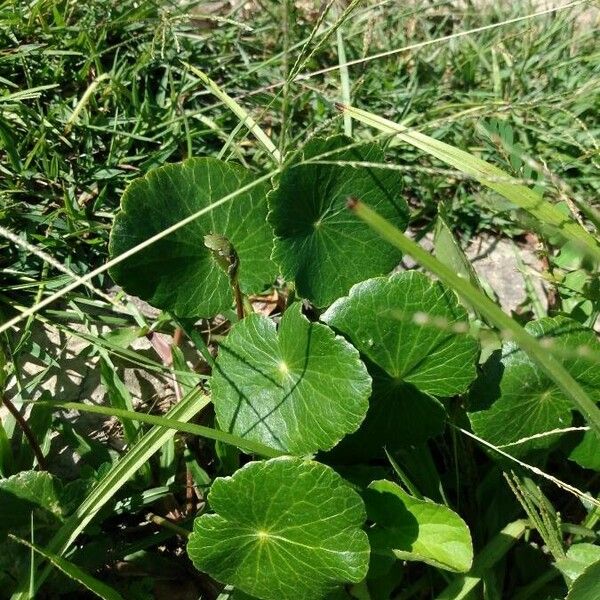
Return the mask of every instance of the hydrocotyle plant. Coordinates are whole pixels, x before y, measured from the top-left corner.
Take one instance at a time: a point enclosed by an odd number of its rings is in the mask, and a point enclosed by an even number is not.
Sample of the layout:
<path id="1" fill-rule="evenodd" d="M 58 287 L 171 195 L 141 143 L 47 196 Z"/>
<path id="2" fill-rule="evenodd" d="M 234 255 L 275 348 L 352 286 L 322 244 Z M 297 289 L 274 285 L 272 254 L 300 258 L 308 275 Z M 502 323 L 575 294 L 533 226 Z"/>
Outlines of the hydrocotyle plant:
<path id="1" fill-rule="evenodd" d="M 393 452 L 414 453 L 426 464 L 425 443 L 451 425 L 472 426 L 473 433 L 496 446 L 518 445 L 513 456 L 551 448 L 561 436 L 537 439 L 535 435 L 570 424 L 578 406 L 564 389 L 569 377 L 594 401 L 600 396 L 598 373 L 588 355 L 599 352 L 595 334 L 567 318 L 542 319 L 514 332 L 481 290 L 462 279 L 403 235 L 409 216 L 399 172 L 385 167 L 383 150 L 375 143 L 356 143 L 343 136 L 312 139 L 272 176 L 260 176 L 241 166 L 215 159 L 197 158 L 155 169 L 127 187 L 110 236 L 111 276 L 121 287 L 168 313 L 201 349 L 211 373 L 206 386 L 215 415 L 215 430 L 189 425 L 185 431 L 207 431 L 214 440 L 238 447 L 231 455 L 232 473 L 212 481 L 205 512 L 196 518 L 186 549 L 196 568 L 240 595 L 267 600 L 346 598 L 345 588 L 388 574 L 398 561 L 420 562 L 448 572 L 469 573 L 478 567 L 468 526 L 434 487 L 424 498 L 396 464 L 399 482 L 383 478 L 376 468 L 353 471 L 352 466 Z M 219 339 L 216 359 L 209 354 L 194 323 L 223 314 L 230 325 Z M 251 297 L 275 286 L 285 301 L 280 310 L 268 315 L 253 312 Z M 127 456 L 109 475 L 114 490 L 148 456 L 140 449 L 135 460 Z M 480 370 L 482 329 L 489 325 L 503 335 L 502 349 L 487 355 Z M 53 556 L 63 553 L 81 528 L 71 519 L 48 546 Z M 415 270 L 392 273 L 406 250 L 437 278 Z M 542 342 L 568 376 L 554 377 L 536 351 Z M 209 401 L 205 395 L 197 411 L 190 396 L 177 414 L 188 420 Z M 80 514 L 90 521 L 94 512 L 80 507 Z M 153 448 L 165 437 L 153 432 Z M 134 418 L 136 414 L 123 410 L 120 416 Z M 523 534 L 518 522 L 512 537 Z M 507 417 L 518 414 L 516 425 Z"/>

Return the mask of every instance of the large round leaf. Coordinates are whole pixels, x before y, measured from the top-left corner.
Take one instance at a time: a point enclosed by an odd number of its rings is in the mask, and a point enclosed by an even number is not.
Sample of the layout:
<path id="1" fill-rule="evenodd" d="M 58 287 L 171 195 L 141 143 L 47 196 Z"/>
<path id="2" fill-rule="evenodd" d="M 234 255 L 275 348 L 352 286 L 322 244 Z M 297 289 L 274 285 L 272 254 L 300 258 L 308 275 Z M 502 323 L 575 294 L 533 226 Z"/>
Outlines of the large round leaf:
<path id="1" fill-rule="evenodd" d="M 365 492 L 365 499 L 369 518 L 374 524 L 369 530 L 369 536 L 374 553 L 391 553 L 402 560 L 421 561 L 449 571 L 465 572 L 470 569 L 473 558 L 473 549 L 469 529 L 463 520 L 448 507 L 409 496 L 395 483 L 383 480 L 373 482 Z"/>
<path id="2" fill-rule="evenodd" d="M 347 197 L 353 196 L 360 199 L 404 231 L 408 218 L 407 204 L 401 196 L 402 182 L 400 174 L 396 171 L 379 168 L 355 167 L 345 164 L 318 164 L 317 160 L 340 163 L 351 161 L 382 163 L 384 158 L 381 149 L 375 143 L 348 148 L 353 142 L 342 135 L 327 139 L 313 139 L 282 173 L 278 188 L 269 195 L 270 219 L 276 235 L 273 257 L 280 266 L 284 277 L 295 282 L 298 293 L 320 307 L 325 307 L 349 290 L 352 285 L 363 279 L 391 271 L 399 262 L 402 255 L 357 218 L 352 216 L 346 208 Z"/>
<path id="3" fill-rule="evenodd" d="M 358 582 L 366 576 L 369 559 L 369 546 L 366 534 L 361 529 L 365 516 L 365 509 L 361 499 L 334 470 L 317 462 L 288 458 L 280 458 L 262 462 L 251 462 L 230 477 L 215 480 L 207 499 L 214 513 L 197 518 L 188 545 L 188 552 L 196 567 L 222 582 L 230 584 L 249 594 L 264 600 L 320 600 L 338 585 L 345 582 Z"/>
<path id="4" fill-rule="evenodd" d="M 232 246 L 239 260 L 238 277 L 242 291 L 252 293 L 261 291 L 275 279 L 278 270 L 270 258 L 272 247 L 272 232 L 266 221 L 266 196 L 269 188 L 264 184 L 259 184 L 208 212 L 111 268 L 111 275 L 124 289 L 156 306 L 182 317 L 210 317 L 232 306 L 232 293 L 228 273 L 219 262 L 218 253 L 206 246 L 206 236 L 224 236 Z M 134 181 L 125 192 L 111 233 L 109 249 L 111 257 L 117 256 L 173 225 L 252 182 L 256 176 L 243 167 L 210 158 L 194 158 L 181 163 L 163 166 Z"/>
<path id="5" fill-rule="evenodd" d="M 356 430 L 366 414 L 371 386 L 371 380 L 357 350 L 323 324 L 310 322 L 302 315 L 299 303 L 287 309 L 282 318 L 278 333 L 273 321 L 261 315 L 251 315 L 235 325 L 221 345 L 212 380 L 213 401 L 219 425 L 226 430 L 293 454 L 306 454 L 333 447 L 346 434 Z"/>
<path id="6" fill-rule="evenodd" d="M 475 434 L 496 445 L 504 445 L 555 429 L 568 427 L 572 420 L 572 403 L 547 375 L 522 351 L 512 342 L 505 342 L 501 353 L 495 353 L 485 364 L 483 372 L 471 390 L 469 410 L 469 417 Z M 581 357 L 579 348 L 588 347 L 597 352 L 600 347 L 594 332 L 565 317 L 545 318 L 526 324 L 526 330 L 537 338 L 545 338 L 544 343 L 551 344 L 559 353 L 563 365 L 593 399 L 600 400 L 600 372 L 595 361 Z M 512 454 L 523 454 L 533 449 L 546 448 L 558 440 L 557 434 L 538 438 L 506 449 Z"/>
<path id="7" fill-rule="evenodd" d="M 442 397 L 464 392 L 476 375 L 475 363 L 478 352 L 478 343 L 466 333 L 455 331 L 467 327 L 467 312 L 458 303 L 456 295 L 441 284 L 416 271 L 393 274 L 390 278 L 375 278 L 355 285 L 348 296 L 338 300 L 322 315 L 322 320 L 344 333 L 359 350 L 396 380 L 411 384 L 423 392 Z"/>

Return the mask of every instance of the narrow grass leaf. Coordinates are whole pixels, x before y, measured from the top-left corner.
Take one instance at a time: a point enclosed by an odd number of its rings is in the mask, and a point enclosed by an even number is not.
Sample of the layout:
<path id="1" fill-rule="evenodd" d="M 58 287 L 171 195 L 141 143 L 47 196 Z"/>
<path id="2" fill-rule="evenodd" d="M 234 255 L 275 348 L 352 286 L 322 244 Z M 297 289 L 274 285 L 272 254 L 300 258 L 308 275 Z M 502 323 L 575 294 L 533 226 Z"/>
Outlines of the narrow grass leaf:
<path id="1" fill-rule="evenodd" d="M 340 105 L 343 114 L 349 114 L 355 119 L 385 133 L 393 134 L 403 141 L 452 166 L 477 180 L 498 193 L 515 205 L 523 209 L 543 223 L 556 228 L 567 238 L 574 241 L 591 256 L 600 259 L 600 246 L 593 236 L 582 227 L 535 191 L 519 183 L 502 170 L 465 151 L 364 110 L 353 107 Z"/>
<path id="2" fill-rule="evenodd" d="M 184 63 L 187 68 L 198 77 L 205 87 L 227 106 L 255 137 L 273 159 L 277 163 L 281 163 L 282 159 L 280 152 L 270 138 L 251 116 L 248 111 L 222 90 L 220 86 L 199 69 L 191 65 Z"/>
<path id="3" fill-rule="evenodd" d="M 135 444 L 124 457 L 117 461 L 108 473 L 94 488 L 77 509 L 65 522 L 51 540 L 46 550 L 54 554 L 62 555 L 104 506 L 147 460 L 175 435 L 176 430 L 159 425 L 154 427 Z M 193 390 L 168 412 L 166 418 L 186 422 L 203 409 L 211 401 L 199 390 Z M 12 600 L 29 600 L 29 581 L 23 579 L 19 582 L 17 590 L 12 596 Z M 48 567 L 37 576 L 36 585 L 38 590 L 49 574 L 52 568 Z"/>
<path id="4" fill-rule="evenodd" d="M 92 576 L 76 565 L 65 559 L 36 545 L 16 536 L 9 534 L 10 538 L 28 547 L 45 558 L 55 567 L 61 571 L 70 578 L 79 583 L 94 594 L 104 600 L 124 600 L 122 596 L 115 590 L 101 581 Z"/>
<path id="5" fill-rule="evenodd" d="M 74 402 L 51 401 L 46 404 L 57 409 L 74 410 L 117 417 L 123 420 L 146 423 L 188 433 L 239 447 L 248 452 L 268 457 L 280 456 L 282 452 L 244 437 L 216 429 L 186 422 L 172 418 L 149 414 L 112 407 Z"/>

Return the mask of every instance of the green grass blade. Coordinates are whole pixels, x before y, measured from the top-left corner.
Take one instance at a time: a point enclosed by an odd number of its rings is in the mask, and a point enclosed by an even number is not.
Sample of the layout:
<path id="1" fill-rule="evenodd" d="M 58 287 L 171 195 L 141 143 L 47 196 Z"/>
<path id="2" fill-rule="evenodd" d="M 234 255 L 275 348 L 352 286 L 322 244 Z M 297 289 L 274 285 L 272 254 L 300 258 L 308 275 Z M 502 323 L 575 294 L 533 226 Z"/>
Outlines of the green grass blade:
<path id="1" fill-rule="evenodd" d="M 554 205 L 547 201 L 537 192 L 519 183 L 502 170 L 467 152 L 369 112 L 354 107 L 340 105 L 341 110 L 358 121 L 386 133 L 395 135 L 400 139 L 470 176 L 501 195 L 516 206 L 522 208 L 542 223 L 556 228 L 565 237 L 575 242 L 591 256 L 600 261 L 600 246 L 594 237 L 590 234 L 578 223 L 563 213 Z"/>
<path id="2" fill-rule="evenodd" d="M 351 88 L 348 68 L 345 66 L 346 58 L 345 45 L 342 30 L 338 29 L 336 33 L 338 55 L 338 59 L 340 64 L 340 77 L 342 97 L 344 103 L 350 103 L 351 99 Z M 348 137 L 352 137 L 352 120 L 350 115 L 344 113 L 343 117 L 344 121 L 344 132 Z"/>
<path id="3" fill-rule="evenodd" d="M 35 404 L 45 404 L 56 409 L 78 410 L 79 411 L 116 417 L 123 420 L 141 422 L 185 432 L 224 443 L 230 445 L 234 445 L 246 451 L 270 458 L 279 456 L 283 453 L 253 440 L 244 438 L 224 431 L 177 420 L 171 418 L 112 407 L 73 402 L 53 401 L 36 401 Z"/>
<path id="4" fill-rule="evenodd" d="M 124 600 L 122 596 L 115 590 L 109 586 L 90 575 L 76 565 L 65 559 L 19 537 L 9 534 L 10 538 L 28 547 L 48 560 L 52 565 L 96 595 L 104 600 Z"/>
<path id="5" fill-rule="evenodd" d="M 211 79 L 203 72 L 199 69 L 191 65 L 184 63 L 186 67 L 196 75 L 207 89 L 211 92 L 229 108 L 255 137 L 259 142 L 272 157 L 277 164 L 281 163 L 282 158 L 280 153 L 273 142 L 247 111 L 237 102 L 227 94 Z"/>
<path id="6" fill-rule="evenodd" d="M 529 334 L 515 321 L 503 312 L 496 304 L 467 281 L 427 252 L 390 223 L 360 201 L 351 201 L 350 206 L 351 210 L 381 236 L 404 253 L 409 255 L 422 266 L 435 275 L 471 305 L 502 332 L 505 339 L 512 338 L 573 402 L 576 408 L 581 412 L 592 429 L 600 436 L 600 411 L 594 402 L 556 358 L 549 353 L 534 337 Z"/>
<path id="7" fill-rule="evenodd" d="M 47 548 L 48 552 L 59 555 L 63 554 L 101 509 L 148 459 L 176 434 L 176 430 L 156 425 L 133 446 L 126 455 L 116 462 L 108 473 L 94 488 L 78 508 L 65 522 L 51 540 Z M 168 412 L 166 419 L 187 422 L 209 403 L 210 399 L 199 390 L 193 390 Z M 12 600 L 29 600 L 29 584 L 28 579 L 20 581 L 17 590 L 12 596 Z M 50 573 L 51 567 L 47 567 L 39 575 L 36 582 L 37 590 Z"/>
<path id="8" fill-rule="evenodd" d="M 89 101 L 101 82 L 111 78 L 109 73 L 103 73 L 94 80 L 88 87 L 67 120 L 64 129 L 65 133 L 68 133 L 77 121 L 79 115 Z"/>

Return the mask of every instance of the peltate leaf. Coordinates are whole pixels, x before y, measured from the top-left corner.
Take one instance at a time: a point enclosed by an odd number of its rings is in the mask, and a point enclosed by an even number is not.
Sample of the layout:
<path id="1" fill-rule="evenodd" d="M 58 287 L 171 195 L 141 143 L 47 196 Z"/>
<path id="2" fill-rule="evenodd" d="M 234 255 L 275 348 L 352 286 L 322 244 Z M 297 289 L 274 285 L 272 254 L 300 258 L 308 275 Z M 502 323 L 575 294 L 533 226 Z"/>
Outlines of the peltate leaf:
<path id="1" fill-rule="evenodd" d="M 428 501 L 417 499 L 407 494 L 395 483 L 383 479 L 372 483 L 365 493 L 368 517 L 375 524 L 369 530 L 369 536 L 373 552 L 383 554 L 390 551 L 401 560 L 421 561 L 442 569 L 458 572 L 466 572 L 470 569 L 473 559 L 473 549 L 469 529 L 463 520 L 453 511 L 447 507 Z"/>
<path id="2" fill-rule="evenodd" d="M 449 396 L 464 392 L 476 375 L 475 362 L 478 352 L 478 343 L 463 331 L 457 333 L 456 328 L 467 329 L 467 312 L 459 305 L 455 293 L 415 270 L 382 278 L 374 278 L 355 285 L 348 296 L 338 300 L 322 315 L 322 320 L 344 333 L 360 351 L 397 381 L 411 384 L 423 392 L 438 396 Z"/>
<path id="3" fill-rule="evenodd" d="M 270 258 L 272 247 L 272 232 L 266 221 L 266 195 L 269 189 L 265 183 L 257 185 L 208 212 L 111 268 L 109 273 L 126 291 L 180 317 L 210 317 L 229 308 L 233 302 L 229 276 L 222 263 L 225 259 L 205 242 L 216 237 L 226 240 L 239 259 L 237 274 L 241 290 L 246 293 L 260 292 L 275 279 L 278 270 Z M 255 175 L 243 167 L 211 158 L 194 158 L 179 164 L 167 165 L 150 171 L 145 177 L 136 180 L 126 189 L 111 233 L 109 251 L 113 258 L 217 201 L 253 182 Z"/>
<path id="4" fill-rule="evenodd" d="M 259 315 L 251 315 L 235 325 L 221 346 L 212 378 L 213 401 L 219 425 L 226 430 L 293 454 L 307 454 L 332 447 L 346 434 L 356 430 L 366 414 L 371 386 L 371 379 L 355 348 L 323 324 L 310 322 L 301 314 L 301 305 L 297 303 L 286 310 L 277 331 L 273 320 Z"/>
<path id="5" fill-rule="evenodd" d="M 353 161 L 375 163 L 383 163 L 383 152 L 376 144 L 353 145 L 351 140 L 341 135 L 327 139 L 312 139 L 282 173 L 278 188 L 269 195 L 269 218 L 276 235 L 273 257 L 279 265 L 286 280 L 294 281 L 299 295 L 308 299 L 319 307 L 325 307 L 349 290 L 352 285 L 363 279 L 392 271 L 402 256 L 368 227 L 349 213 L 345 206 L 349 197 L 358 197 L 404 231 L 408 220 L 408 210 L 405 200 L 401 197 L 402 179 L 397 171 L 367 167 L 358 168 L 342 162 Z M 323 164 L 316 161 L 321 161 L 335 164 Z"/>
<path id="6" fill-rule="evenodd" d="M 573 404 L 553 382 L 530 358 L 511 341 L 504 343 L 501 353 L 495 353 L 485 364 L 483 372 L 471 390 L 469 416 L 474 433 L 496 445 L 504 445 L 555 429 L 568 427 L 571 423 Z M 594 333 L 579 323 L 564 317 L 542 319 L 526 324 L 526 330 L 532 335 L 542 338 L 558 352 L 563 364 L 593 400 L 600 400 L 600 370 L 595 362 L 580 355 L 582 346 L 597 352 L 600 346 Z M 547 448 L 559 439 L 558 435 L 549 435 L 506 448 L 512 455 L 523 454 L 533 449 Z"/>
<path id="7" fill-rule="evenodd" d="M 342 583 L 360 581 L 366 576 L 369 559 L 368 538 L 361 528 L 365 518 L 364 506 L 358 494 L 331 468 L 313 461 L 286 457 L 249 463 L 230 477 L 216 479 L 207 499 L 215 514 L 204 515 L 196 519 L 188 545 L 188 554 L 198 569 L 253 596 L 265 600 L 320 600 Z"/>

